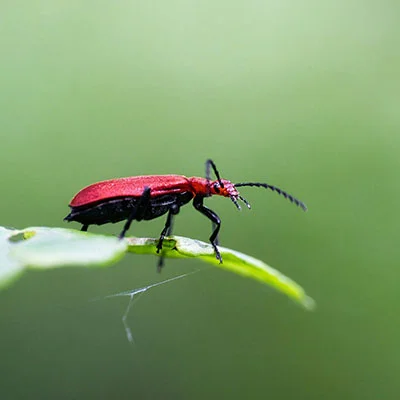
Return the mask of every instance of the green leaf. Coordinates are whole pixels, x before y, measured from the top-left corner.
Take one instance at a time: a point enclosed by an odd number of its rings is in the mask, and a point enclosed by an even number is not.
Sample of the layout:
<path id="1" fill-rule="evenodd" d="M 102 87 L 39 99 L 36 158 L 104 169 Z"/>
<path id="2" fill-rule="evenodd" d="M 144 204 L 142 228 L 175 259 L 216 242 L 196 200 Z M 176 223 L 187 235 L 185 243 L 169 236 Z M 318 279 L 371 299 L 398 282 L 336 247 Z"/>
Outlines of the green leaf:
<path id="1" fill-rule="evenodd" d="M 12 235 L 14 231 L 0 226 L 0 289 L 8 285 L 22 273 L 24 268 L 24 265 L 10 255 L 10 251 L 12 248 L 12 243 L 8 240 Z"/>
<path id="2" fill-rule="evenodd" d="M 28 268 L 45 269 L 66 266 L 104 266 L 111 265 L 124 256 L 125 252 L 156 255 L 156 247 L 159 239 L 149 238 L 128 238 L 121 241 L 114 237 L 94 234 L 69 229 L 38 227 L 29 228 L 22 230 L 13 230 L 0 227 L 0 288 L 6 286 Z M 223 259 L 223 264 L 219 263 L 210 244 L 184 237 L 173 236 L 165 239 L 162 252 L 163 256 L 173 258 L 198 258 L 215 266 L 258 281 L 264 284 L 268 285 L 285 294 L 308 309 L 313 309 L 314 301 L 306 295 L 304 289 L 289 278 L 257 259 L 239 252 L 218 246 Z"/>
<path id="3" fill-rule="evenodd" d="M 44 269 L 71 265 L 82 266 L 97 266 L 108 265 L 123 257 L 127 249 L 127 243 L 112 237 L 83 233 L 78 231 L 58 228 L 34 227 L 23 230 L 9 229 L 0 226 L 0 289 L 7 286 L 18 277 L 28 268 L 37 268 Z"/>
<path id="4" fill-rule="evenodd" d="M 24 265 L 31 268 L 38 268 L 43 269 L 66 266 L 103 266 L 108 265 L 118 260 L 123 257 L 127 249 L 127 244 L 114 237 L 109 236 L 97 235 L 68 229 L 56 228 L 35 227 L 33 228 L 28 228 L 17 233 L 23 233 L 25 239 L 29 237 L 29 240 L 25 240 L 15 243 L 10 250 L 10 256 Z"/>
<path id="5" fill-rule="evenodd" d="M 315 307 L 315 303 L 313 299 L 306 295 L 304 289 L 295 282 L 275 269 L 260 260 L 240 252 L 219 246 L 219 249 L 223 259 L 223 264 L 219 263 L 215 256 L 214 251 L 211 245 L 200 241 L 178 236 L 173 236 L 165 239 L 163 243 L 163 255 L 167 257 L 179 258 L 196 257 L 206 262 L 215 266 L 258 281 L 272 287 L 288 296 L 310 310 Z M 129 247 L 129 251 L 138 254 L 154 254 L 158 240 L 151 238 L 128 238 Z"/>

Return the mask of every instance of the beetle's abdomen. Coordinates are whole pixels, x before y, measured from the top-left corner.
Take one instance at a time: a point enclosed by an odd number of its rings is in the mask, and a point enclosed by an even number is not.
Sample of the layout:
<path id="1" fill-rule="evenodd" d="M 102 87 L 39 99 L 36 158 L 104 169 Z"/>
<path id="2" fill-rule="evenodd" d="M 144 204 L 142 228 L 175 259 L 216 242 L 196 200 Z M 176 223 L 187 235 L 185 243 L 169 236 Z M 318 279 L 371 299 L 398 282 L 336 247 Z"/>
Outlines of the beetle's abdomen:
<path id="1" fill-rule="evenodd" d="M 127 219 L 131 214 L 136 206 L 137 199 L 131 198 L 123 198 L 119 199 L 114 199 L 88 206 L 75 207 L 71 207 L 71 213 L 64 219 L 68 221 L 76 221 L 86 225 L 100 225 L 108 223 L 115 223 Z"/>
<path id="2" fill-rule="evenodd" d="M 102 225 L 108 223 L 116 223 L 128 219 L 136 208 L 140 198 L 134 197 L 124 197 L 120 198 L 111 199 L 86 206 L 75 207 L 71 207 L 71 213 L 63 220 L 72 221 L 76 221 L 86 225 Z M 171 207 L 175 204 L 181 206 L 189 202 L 193 197 L 192 192 L 185 192 L 178 195 L 166 195 L 151 198 L 143 218 L 134 218 L 134 220 L 150 220 L 161 216 L 168 212 Z"/>

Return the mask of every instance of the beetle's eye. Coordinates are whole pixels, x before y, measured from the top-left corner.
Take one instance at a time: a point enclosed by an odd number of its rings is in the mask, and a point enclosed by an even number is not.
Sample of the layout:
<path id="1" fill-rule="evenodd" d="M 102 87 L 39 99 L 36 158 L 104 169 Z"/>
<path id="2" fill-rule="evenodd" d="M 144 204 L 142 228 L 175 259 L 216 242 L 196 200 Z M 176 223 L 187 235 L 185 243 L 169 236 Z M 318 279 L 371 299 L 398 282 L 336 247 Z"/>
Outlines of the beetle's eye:
<path id="1" fill-rule="evenodd" d="M 219 193 L 220 191 L 219 185 L 216 183 L 214 185 L 214 189 L 216 193 Z"/>

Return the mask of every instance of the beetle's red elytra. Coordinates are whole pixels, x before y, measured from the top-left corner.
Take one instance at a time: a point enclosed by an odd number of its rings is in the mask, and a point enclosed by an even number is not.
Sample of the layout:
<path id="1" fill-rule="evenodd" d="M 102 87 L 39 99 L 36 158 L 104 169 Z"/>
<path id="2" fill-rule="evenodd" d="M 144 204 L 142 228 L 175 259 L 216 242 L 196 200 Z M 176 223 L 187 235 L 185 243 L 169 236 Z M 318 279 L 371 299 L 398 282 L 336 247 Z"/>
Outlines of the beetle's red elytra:
<path id="1" fill-rule="evenodd" d="M 126 220 L 124 227 L 119 236 L 122 240 L 133 221 L 150 220 L 167 214 L 167 220 L 158 240 L 157 252 L 161 251 L 164 238 L 172 233 L 172 226 L 173 216 L 179 213 L 180 207 L 188 203 L 193 199 L 193 206 L 213 222 L 213 231 L 209 239 L 214 249 L 217 258 L 222 264 L 222 258 L 217 246 L 217 239 L 221 224 L 221 220 L 215 212 L 203 205 L 204 198 L 216 195 L 230 198 L 240 211 L 239 201 L 242 201 L 250 209 L 250 204 L 239 193 L 237 188 L 247 186 L 261 187 L 275 191 L 306 211 L 305 204 L 286 192 L 274 186 L 264 183 L 249 182 L 236 184 L 221 178 L 213 160 L 206 160 L 206 177 L 187 177 L 179 175 L 157 175 L 139 176 L 106 180 L 85 187 L 74 196 L 69 205 L 72 211 L 63 219 L 69 221 L 76 221 L 82 224 L 82 231 L 87 231 L 89 225 L 100 225 L 108 223 L 114 223 Z M 212 167 L 217 179 L 213 181 L 210 178 L 210 171 Z M 163 256 L 159 262 L 159 270 L 163 264 Z"/>
<path id="2" fill-rule="evenodd" d="M 227 197 L 233 196 L 237 198 L 238 192 L 231 182 L 225 180 L 221 180 L 224 185 L 217 193 L 213 185 L 209 188 L 209 181 L 204 178 L 193 177 L 189 178 L 177 175 L 148 175 L 107 180 L 93 184 L 81 190 L 70 202 L 70 207 L 80 207 L 117 197 L 140 197 L 143 193 L 145 187 L 151 188 L 151 198 L 167 195 L 179 194 L 185 192 L 191 192 L 193 196 L 200 195 L 207 196 L 209 192 L 211 195 L 219 195 Z"/>

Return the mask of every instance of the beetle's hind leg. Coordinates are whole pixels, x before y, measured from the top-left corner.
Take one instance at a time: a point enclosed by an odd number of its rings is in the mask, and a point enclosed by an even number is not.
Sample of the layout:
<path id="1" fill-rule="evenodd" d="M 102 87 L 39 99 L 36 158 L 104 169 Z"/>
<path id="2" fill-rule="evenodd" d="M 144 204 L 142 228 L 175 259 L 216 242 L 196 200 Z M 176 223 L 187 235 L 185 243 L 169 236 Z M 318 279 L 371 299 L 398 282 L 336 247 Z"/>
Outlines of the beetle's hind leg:
<path id="1" fill-rule="evenodd" d="M 150 194 L 151 190 L 149 187 L 145 187 L 144 191 L 143 192 L 138 201 L 138 203 L 130 215 L 126 222 L 122 231 L 119 236 L 119 239 L 125 238 L 124 237 L 126 233 L 129 229 L 131 224 L 134 219 L 142 219 L 150 202 Z"/>
<path id="2" fill-rule="evenodd" d="M 81 228 L 81 231 L 86 232 L 88 229 L 89 225 L 87 224 L 83 224 Z"/>
<path id="3" fill-rule="evenodd" d="M 160 236 L 159 240 L 157 244 L 157 253 L 159 253 L 162 249 L 163 242 L 165 238 L 165 236 L 169 236 L 172 232 L 173 222 L 173 216 L 179 213 L 180 208 L 177 204 L 173 204 L 170 209 L 169 208 L 167 219 L 164 228 L 161 233 Z M 160 272 L 164 264 L 164 260 L 165 258 L 162 254 L 159 259 L 158 265 L 157 268 L 159 272 Z"/>

